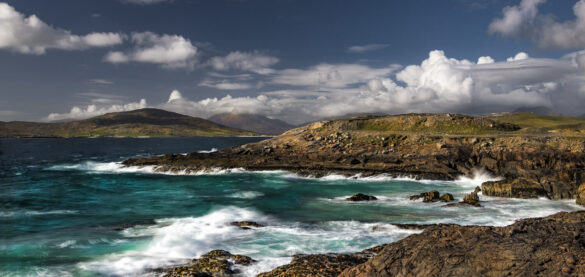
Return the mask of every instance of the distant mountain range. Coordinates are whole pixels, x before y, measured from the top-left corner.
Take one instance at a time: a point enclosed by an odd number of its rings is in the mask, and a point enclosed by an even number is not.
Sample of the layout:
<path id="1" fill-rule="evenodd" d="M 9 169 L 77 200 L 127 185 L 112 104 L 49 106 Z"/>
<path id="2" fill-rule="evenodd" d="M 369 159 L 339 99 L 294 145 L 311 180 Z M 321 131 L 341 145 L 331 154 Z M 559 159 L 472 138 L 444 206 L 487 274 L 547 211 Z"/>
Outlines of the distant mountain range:
<path id="1" fill-rule="evenodd" d="M 256 133 L 222 125 L 207 120 L 158 109 L 147 108 L 132 111 L 111 113 L 83 120 L 64 122 L 45 123 L 33 122 L 0 122 L 0 137 L 102 137 L 106 136 L 127 137 L 136 137 L 145 136 L 158 137 L 181 136 L 235 136 L 256 135 Z"/>
<path id="2" fill-rule="evenodd" d="M 290 124 L 281 120 L 275 119 L 271 119 L 265 116 L 254 114 L 244 114 L 224 113 L 215 115 L 207 119 L 216 123 L 234 128 L 252 131 L 261 134 L 277 135 L 296 127 L 296 126 Z"/>

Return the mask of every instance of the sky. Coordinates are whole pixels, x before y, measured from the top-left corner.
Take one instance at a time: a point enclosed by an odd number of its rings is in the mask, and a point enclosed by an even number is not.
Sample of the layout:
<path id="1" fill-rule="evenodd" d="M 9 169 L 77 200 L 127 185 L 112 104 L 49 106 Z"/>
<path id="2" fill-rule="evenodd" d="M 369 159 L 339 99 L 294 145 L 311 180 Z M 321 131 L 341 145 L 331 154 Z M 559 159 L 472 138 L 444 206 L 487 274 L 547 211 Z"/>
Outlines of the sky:
<path id="1" fill-rule="evenodd" d="M 50 121 L 86 118 L 106 113 L 153 107 L 205 118 L 224 112 L 261 114 L 295 124 L 322 119 L 357 114 L 394 114 L 416 112 L 442 112 L 476 114 L 513 111 L 520 108 L 545 107 L 567 115 L 585 115 L 585 0 L 447 0 L 441 1 L 323 0 L 317 1 L 285 0 L 26 0 L 0 1 L 0 120 Z"/>

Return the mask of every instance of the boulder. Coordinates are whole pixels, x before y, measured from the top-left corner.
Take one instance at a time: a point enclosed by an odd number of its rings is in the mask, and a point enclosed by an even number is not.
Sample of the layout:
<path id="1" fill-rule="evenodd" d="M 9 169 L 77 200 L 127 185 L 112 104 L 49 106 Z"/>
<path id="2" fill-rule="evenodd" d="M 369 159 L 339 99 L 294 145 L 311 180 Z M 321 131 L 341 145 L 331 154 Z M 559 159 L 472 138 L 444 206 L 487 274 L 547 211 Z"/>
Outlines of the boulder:
<path id="1" fill-rule="evenodd" d="M 440 198 L 440 201 L 445 202 L 449 202 L 454 201 L 454 199 L 453 195 L 449 193 L 447 193 L 443 194 Z"/>
<path id="2" fill-rule="evenodd" d="M 465 195 L 465 196 L 462 203 L 463 203 L 478 207 L 480 206 L 479 201 L 479 197 L 477 193 L 473 192 L 472 192 L 469 194 Z"/>
<path id="3" fill-rule="evenodd" d="M 440 193 L 437 191 L 429 191 L 431 192 L 427 192 L 421 193 L 417 195 L 413 195 L 408 198 L 411 200 L 417 200 L 421 198 L 423 198 L 423 202 L 427 203 L 439 201 L 440 199 Z"/>
<path id="4" fill-rule="evenodd" d="M 346 198 L 346 200 L 351 201 L 371 201 L 376 200 L 378 199 L 374 196 L 372 196 L 360 193 L 358 193 L 350 197 Z"/>
<path id="5" fill-rule="evenodd" d="M 235 221 L 237 222 L 232 222 L 231 225 L 237 226 L 245 230 L 251 229 L 251 227 L 257 228 L 264 227 L 266 227 L 265 226 L 256 222 L 252 221 Z"/>
<path id="6" fill-rule="evenodd" d="M 473 191 L 476 193 L 482 192 L 481 191 L 481 190 L 480 186 L 476 186 L 475 190 Z"/>
<path id="7" fill-rule="evenodd" d="M 174 277 L 197 276 L 233 276 L 238 274 L 239 272 L 233 269 L 233 265 L 238 265 L 247 266 L 257 261 L 247 256 L 239 255 L 232 255 L 230 252 L 222 250 L 213 250 L 202 256 L 201 258 L 193 260 L 191 264 L 184 266 L 176 267 L 166 271 L 165 277 Z"/>

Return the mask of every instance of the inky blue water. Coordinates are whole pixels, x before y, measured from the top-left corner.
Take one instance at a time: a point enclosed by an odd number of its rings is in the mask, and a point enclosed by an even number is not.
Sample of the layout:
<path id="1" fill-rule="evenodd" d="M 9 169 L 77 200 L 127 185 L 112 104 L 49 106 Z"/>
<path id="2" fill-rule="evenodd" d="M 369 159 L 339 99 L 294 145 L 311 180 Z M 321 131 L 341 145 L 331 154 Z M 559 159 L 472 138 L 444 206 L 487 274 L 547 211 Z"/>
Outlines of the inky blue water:
<path id="1" fill-rule="evenodd" d="M 408 200 L 408 195 L 431 190 L 449 192 L 459 199 L 488 177 L 479 173 L 475 178 L 463 178 L 455 182 L 418 181 L 380 176 L 373 178 L 330 176 L 323 178 L 302 178 L 287 172 L 237 172 L 187 176 L 152 173 L 148 169 L 124 168 L 118 163 L 130 157 L 158 155 L 165 153 L 182 153 L 223 148 L 260 140 L 260 138 L 160 138 L 134 139 L 105 138 L 97 139 L 0 139 L 0 276 L 137 276 L 153 274 L 149 269 L 179 264 L 215 249 L 224 249 L 236 254 L 249 255 L 260 262 L 243 270 L 242 276 L 251 276 L 286 263 L 296 254 L 357 251 L 369 247 L 398 240 L 414 233 L 394 227 L 391 223 L 446 223 L 496 225 L 507 225 L 518 219 L 580 209 L 573 201 L 527 200 L 493 198 L 481 196 L 482 207 L 442 207 L 443 203 L 428 204 Z M 380 201 L 352 203 L 343 199 L 358 192 L 378 196 Z M 231 221 L 252 220 L 267 225 L 263 228 L 244 230 L 231 226 Z"/>

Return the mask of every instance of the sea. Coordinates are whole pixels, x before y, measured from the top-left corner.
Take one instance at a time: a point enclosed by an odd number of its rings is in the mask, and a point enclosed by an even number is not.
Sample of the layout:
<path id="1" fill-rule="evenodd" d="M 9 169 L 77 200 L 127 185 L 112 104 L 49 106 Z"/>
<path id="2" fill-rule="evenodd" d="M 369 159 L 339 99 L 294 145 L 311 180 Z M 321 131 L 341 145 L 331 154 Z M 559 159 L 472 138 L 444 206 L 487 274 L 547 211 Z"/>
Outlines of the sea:
<path id="1" fill-rule="evenodd" d="M 561 211 L 573 211 L 582 209 L 571 200 L 559 201 L 544 199 L 511 199 L 481 196 L 481 206 L 443 207 L 445 203 L 425 203 L 409 200 L 410 195 L 433 190 L 453 194 L 458 200 L 483 182 L 497 178 L 478 169 L 473 176 L 461 177 L 454 181 L 415 180 L 409 176 L 397 177 L 382 175 L 365 177 L 359 174 L 351 177 L 332 175 L 318 178 L 302 176 L 283 171 L 248 172 L 242 169 L 224 170 L 187 175 L 153 172 L 152 168 L 125 168 L 120 162 L 133 157 L 145 157 L 170 153 L 208 152 L 265 139 L 256 137 L 187 138 L 148 138 L 0 139 L 0 276 L 158 276 L 154 269 L 183 264 L 214 249 L 221 249 L 251 257 L 259 262 L 240 269 L 240 276 L 253 276 L 289 262 L 297 254 L 334 253 L 348 253 L 399 240 L 420 231 L 398 229 L 393 223 L 431 224 L 436 223 L 454 223 L 464 225 L 508 225 L 518 219 L 545 216 Z M 344 199 L 356 193 L 375 195 L 379 200 L 366 202 L 349 202 Z M 266 226 L 247 230 L 231 225 L 235 221 L 253 221 Z"/>

